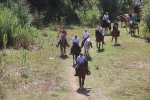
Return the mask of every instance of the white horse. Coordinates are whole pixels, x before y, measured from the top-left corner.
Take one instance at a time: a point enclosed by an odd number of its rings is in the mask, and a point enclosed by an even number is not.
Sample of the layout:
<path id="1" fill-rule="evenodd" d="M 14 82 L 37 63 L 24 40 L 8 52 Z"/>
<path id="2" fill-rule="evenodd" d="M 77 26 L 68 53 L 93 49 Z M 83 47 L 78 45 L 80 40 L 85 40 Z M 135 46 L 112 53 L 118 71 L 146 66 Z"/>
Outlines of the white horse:
<path id="1" fill-rule="evenodd" d="M 89 55 L 90 45 L 92 48 L 92 44 L 89 37 L 87 40 L 86 38 L 86 41 L 84 43 L 84 56 L 86 57 L 91 55 Z"/>

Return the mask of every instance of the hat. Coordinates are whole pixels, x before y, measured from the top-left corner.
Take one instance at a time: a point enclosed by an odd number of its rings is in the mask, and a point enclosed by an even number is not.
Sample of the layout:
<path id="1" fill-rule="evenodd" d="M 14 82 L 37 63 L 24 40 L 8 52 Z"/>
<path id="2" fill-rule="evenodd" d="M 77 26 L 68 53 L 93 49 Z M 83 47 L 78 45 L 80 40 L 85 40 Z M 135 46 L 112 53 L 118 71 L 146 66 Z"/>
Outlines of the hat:
<path id="1" fill-rule="evenodd" d="M 86 28 L 85 30 L 87 30 Z"/>
<path id="2" fill-rule="evenodd" d="M 79 53 L 83 55 L 83 53 L 81 52 Z"/>

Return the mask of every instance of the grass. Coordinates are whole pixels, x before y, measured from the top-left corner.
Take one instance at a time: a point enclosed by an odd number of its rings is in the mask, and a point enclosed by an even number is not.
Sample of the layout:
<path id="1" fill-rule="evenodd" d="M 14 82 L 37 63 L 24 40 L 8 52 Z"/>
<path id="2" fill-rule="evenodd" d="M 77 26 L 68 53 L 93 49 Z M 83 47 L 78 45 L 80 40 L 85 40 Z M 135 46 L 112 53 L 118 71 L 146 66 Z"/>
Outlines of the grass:
<path id="1" fill-rule="evenodd" d="M 90 33 L 90 37 L 93 43 L 93 47 L 90 51 L 91 58 L 89 61 L 89 69 L 91 70 L 92 74 L 86 77 L 85 83 L 85 87 L 91 87 L 90 95 L 92 96 L 86 97 L 90 100 L 101 98 L 98 93 L 101 93 L 107 97 L 112 100 L 150 100 L 150 78 L 149 74 L 150 66 L 150 55 L 149 57 L 150 51 L 150 44 L 143 39 L 142 38 L 142 33 L 140 33 L 140 37 L 131 37 L 128 33 L 125 28 L 120 28 L 121 32 L 121 36 L 117 39 L 121 46 L 114 46 L 114 41 L 110 43 L 111 39 L 111 36 L 105 36 L 105 40 L 106 44 L 103 50 L 98 51 L 95 45 L 95 36 L 94 32 L 95 28 L 80 27 L 75 26 L 67 27 L 67 32 L 68 32 L 67 36 L 69 44 L 71 43 L 71 39 L 76 33 L 80 39 L 81 44 L 81 39 L 85 28 L 87 28 L 88 32 Z M 6 49 L 7 56 L 1 56 L 2 60 L 1 64 L 3 71 L 1 74 L 2 76 L 0 80 L 0 88 L 3 87 L 3 92 L 0 91 L 0 98 L 3 94 L 3 99 L 10 100 L 71 100 L 71 96 L 72 92 L 70 86 L 68 86 L 68 81 L 67 77 L 68 69 L 68 63 L 72 65 L 72 56 L 69 55 L 70 49 L 71 48 L 67 48 L 67 56 L 64 57 L 60 56 L 60 52 L 59 48 L 56 48 L 58 32 L 52 31 L 47 28 L 38 32 L 41 33 L 45 36 L 41 37 L 42 42 L 40 42 L 41 47 L 33 47 L 31 51 L 27 51 L 26 57 L 26 62 L 24 66 L 22 64 L 22 51 L 26 50 L 20 50 Z M 28 76 L 25 78 L 21 78 L 21 72 L 24 67 L 25 73 Z"/>

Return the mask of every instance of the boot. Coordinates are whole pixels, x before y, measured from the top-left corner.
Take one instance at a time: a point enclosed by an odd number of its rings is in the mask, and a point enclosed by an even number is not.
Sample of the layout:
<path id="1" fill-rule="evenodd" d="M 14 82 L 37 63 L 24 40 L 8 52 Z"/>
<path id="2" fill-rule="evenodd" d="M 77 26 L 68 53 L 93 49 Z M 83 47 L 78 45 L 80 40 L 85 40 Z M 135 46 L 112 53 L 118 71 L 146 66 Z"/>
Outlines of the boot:
<path id="1" fill-rule="evenodd" d="M 75 69 L 75 72 L 74 76 L 77 76 L 77 69 Z"/>
<path id="2" fill-rule="evenodd" d="M 60 43 L 60 39 L 58 43 L 56 46 L 57 47 L 58 47 Z"/>
<path id="3" fill-rule="evenodd" d="M 87 75 L 90 75 L 91 73 L 88 69 L 87 67 L 87 71 L 86 69 L 87 73 Z"/>
<path id="4" fill-rule="evenodd" d="M 91 49 L 93 47 L 92 44 L 93 43 L 90 43 Z"/>

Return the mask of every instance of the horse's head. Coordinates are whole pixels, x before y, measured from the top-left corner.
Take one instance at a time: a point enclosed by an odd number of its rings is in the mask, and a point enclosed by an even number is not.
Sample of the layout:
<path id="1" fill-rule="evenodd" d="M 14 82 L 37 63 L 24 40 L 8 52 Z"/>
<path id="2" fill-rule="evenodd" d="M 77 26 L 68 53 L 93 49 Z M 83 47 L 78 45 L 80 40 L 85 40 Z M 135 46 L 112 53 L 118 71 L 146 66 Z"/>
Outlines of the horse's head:
<path id="1" fill-rule="evenodd" d="M 117 28 L 117 26 L 115 25 L 113 25 L 113 30 L 116 30 Z"/>

